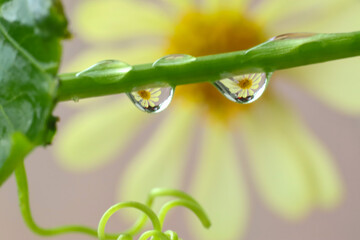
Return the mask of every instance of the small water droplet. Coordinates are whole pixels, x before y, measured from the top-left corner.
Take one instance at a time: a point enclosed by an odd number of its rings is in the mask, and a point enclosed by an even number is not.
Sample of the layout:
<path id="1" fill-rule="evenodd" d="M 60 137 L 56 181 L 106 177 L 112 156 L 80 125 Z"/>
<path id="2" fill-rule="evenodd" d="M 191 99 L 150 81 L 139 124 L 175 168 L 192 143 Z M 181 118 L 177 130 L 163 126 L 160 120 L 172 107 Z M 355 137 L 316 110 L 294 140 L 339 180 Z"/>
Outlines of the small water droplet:
<path id="1" fill-rule="evenodd" d="M 167 108 L 171 101 L 174 93 L 174 88 L 170 87 L 164 87 L 162 88 L 150 88 L 142 90 L 136 91 L 130 92 L 132 93 L 127 93 L 128 96 L 135 105 L 137 107 L 141 110 L 148 113 L 157 113 L 162 111 Z"/>
<path id="2" fill-rule="evenodd" d="M 214 86 L 218 88 L 218 89 L 225 97 L 234 102 L 245 104 L 253 102 L 259 98 L 264 92 L 269 80 L 271 73 L 251 73 L 247 74 L 239 75 L 225 78 L 218 81 L 214 82 Z"/>
<path id="3" fill-rule="evenodd" d="M 116 60 L 104 60 L 76 74 L 77 77 L 87 77 L 91 78 L 95 81 L 100 83 L 104 83 L 104 84 L 116 82 L 123 78 L 132 68 L 132 66 L 124 62 Z"/>
<path id="4" fill-rule="evenodd" d="M 163 57 L 154 62 L 153 65 L 155 67 L 167 66 L 176 65 L 180 65 L 189 63 L 196 60 L 196 58 L 190 55 L 182 54 L 172 54 Z"/>
<path id="5" fill-rule="evenodd" d="M 317 33 L 301 32 L 297 33 L 288 33 L 279 35 L 272 38 L 268 41 L 282 40 L 291 39 L 299 39 L 304 38 L 311 37 L 315 35 L 317 35 Z"/>
<path id="6" fill-rule="evenodd" d="M 77 96 L 73 96 L 72 99 L 75 103 L 79 102 L 79 97 Z"/>

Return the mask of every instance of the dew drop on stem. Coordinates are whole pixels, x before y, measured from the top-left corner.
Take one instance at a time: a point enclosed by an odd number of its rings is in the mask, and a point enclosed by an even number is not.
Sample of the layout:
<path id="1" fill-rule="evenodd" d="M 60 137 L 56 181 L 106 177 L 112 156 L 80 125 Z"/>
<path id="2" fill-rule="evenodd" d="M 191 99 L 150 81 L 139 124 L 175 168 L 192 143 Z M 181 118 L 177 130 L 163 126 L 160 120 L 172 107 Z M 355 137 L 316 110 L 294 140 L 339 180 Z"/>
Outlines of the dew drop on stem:
<path id="1" fill-rule="evenodd" d="M 104 60 L 76 74 L 76 77 L 85 77 L 90 78 L 96 82 L 106 84 L 116 82 L 123 78 L 132 68 L 132 66 L 124 62 L 116 60 Z"/>
<path id="2" fill-rule="evenodd" d="M 167 108 L 171 101 L 173 97 L 174 92 L 174 88 L 172 87 L 163 87 L 161 88 L 151 88 L 130 92 L 132 93 L 127 93 L 127 94 L 130 99 L 135 105 L 136 107 L 145 112 L 150 113 L 157 113 L 162 111 Z"/>
<path id="3" fill-rule="evenodd" d="M 272 73 L 250 73 L 228 77 L 220 80 L 213 83 L 214 85 L 225 97 L 234 102 L 242 104 L 247 104 L 256 101 L 262 95 L 265 90 Z"/>
<path id="4" fill-rule="evenodd" d="M 284 40 L 291 39 L 301 39 L 311 37 L 315 35 L 317 35 L 317 33 L 301 32 L 297 33 L 288 33 L 279 35 L 272 38 L 268 41 Z"/>
<path id="5" fill-rule="evenodd" d="M 153 63 L 153 67 L 159 67 L 166 66 L 179 65 L 186 64 L 192 62 L 196 60 L 196 58 L 190 55 L 182 54 L 172 54 L 163 57 L 159 59 Z"/>
<path id="6" fill-rule="evenodd" d="M 74 96 L 70 99 L 72 99 L 72 101 L 76 103 L 79 102 L 79 97 L 78 96 Z"/>

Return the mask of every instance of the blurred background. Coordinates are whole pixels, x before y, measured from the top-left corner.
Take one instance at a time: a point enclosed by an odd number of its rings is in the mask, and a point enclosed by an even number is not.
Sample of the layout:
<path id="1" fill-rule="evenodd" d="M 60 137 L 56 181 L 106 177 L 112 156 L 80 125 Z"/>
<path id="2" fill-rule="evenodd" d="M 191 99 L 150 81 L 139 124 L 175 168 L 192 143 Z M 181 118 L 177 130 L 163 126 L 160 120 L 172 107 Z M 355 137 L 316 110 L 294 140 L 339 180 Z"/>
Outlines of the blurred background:
<path id="1" fill-rule="evenodd" d="M 355 72 L 360 63 L 358 58 L 308 67 L 312 71 L 307 75 L 305 67 L 289 71 L 282 71 L 274 75 L 279 81 L 271 82 L 271 95 L 281 96 L 296 113 L 295 117 L 304 124 L 313 137 L 317 139 L 330 155 L 337 172 L 334 182 L 340 181 L 339 199 L 329 206 L 316 206 L 302 211 L 295 208 L 294 212 L 265 203 L 274 199 L 265 197 L 263 192 L 259 194 L 258 182 L 254 184 L 252 159 L 258 158 L 257 154 L 241 154 L 241 180 L 246 186 L 246 204 L 243 210 L 247 212 L 239 224 L 239 235 L 220 238 L 224 240 L 241 239 L 297 239 L 319 240 L 357 239 L 360 235 L 358 224 L 360 220 L 360 190 L 358 186 L 359 176 L 360 111 L 358 94 L 360 74 Z M 189 47 L 189 53 L 196 55 L 206 54 L 203 49 L 184 42 L 179 43 L 178 38 L 188 38 L 191 43 L 198 42 L 191 35 L 193 26 L 197 24 L 194 19 L 207 20 L 201 15 L 191 18 L 192 14 L 185 15 L 190 1 L 172 0 L 142 2 L 134 7 L 134 12 L 125 14 L 118 1 L 106 0 L 96 13 L 96 5 L 103 1 L 77 0 L 62 0 L 70 21 L 70 28 L 74 36 L 64 44 L 63 72 L 81 70 L 97 61 L 109 58 L 123 59 L 131 64 L 153 61 L 159 57 L 176 50 L 182 53 L 188 53 L 181 48 Z M 172 112 L 167 110 L 152 118 L 152 125 L 134 133 L 128 132 L 126 138 L 130 139 L 127 147 L 108 155 L 108 161 L 100 157 L 106 164 L 81 161 L 72 163 L 72 153 L 63 153 L 63 146 L 68 146 L 66 137 L 56 136 L 53 146 L 35 150 L 26 160 L 33 216 L 40 226 L 49 227 L 72 223 L 96 227 L 103 213 L 112 205 L 122 200 L 133 200 L 122 189 L 123 185 L 119 183 L 131 164 L 152 139 L 157 130 Z M 254 43 L 277 34 L 288 32 L 335 32 L 360 30 L 360 20 L 356 13 L 360 8 L 357 1 L 320 1 L 316 4 L 309 1 L 300 4 L 290 1 L 267 1 L 239 2 L 239 12 L 246 12 L 251 20 L 255 15 L 261 18 L 258 25 L 249 30 L 239 30 L 240 34 L 232 31 L 237 28 L 238 18 L 233 21 L 234 27 L 223 27 L 228 20 L 223 16 L 220 26 L 215 26 L 217 14 L 211 15 L 212 26 L 219 31 L 220 36 L 234 36 L 233 40 L 221 42 L 221 47 L 210 49 L 212 38 L 208 37 L 208 54 L 217 52 L 232 51 L 231 47 L 242 42 Z M 44 239 L 27 230 L 19 212 L 15 180 L 12 176 L 0 189 L 0 239 L 12 240 L 33 239 Z M 74 136 L 70 143 L 87 149 L 76 138 L 77 132 L 69 127 L 74 117 L 82 113 L 86 122 L 86 112 L 102 108 L 117 101 L 136 110 L 130 101 L 123 96 L 112 96 L 91 100 L 82 100 L 78 103 L 73 102 L 59 103 L 54 114 L 60 117 L 58 132 L 66 131 L 67 137 L 74 131 Z M 186 154 L 187 165 L 179 186 L 189 192 L 203 204 L 206 210 L 206 201 L 192 192 L 192 176 L 197 174 L 195 158 L 201 155 L 201 137 L 194 137 Z M 187 210 L 179 209 L 172 212 L 166 222 L 166 228 L 177 231 L 183 239 L 198 239 L 189 228 Z M 157 5 L 165 15 L 175 22 L 173 26 L 155 19 L 154 35 L 148 33 L 147 13 L 153 11 Z M 314 89 L 308 91 L 308 86 L 297 85 L 295 80 L 289 80 L 294 74 L 300 76 L 314 76 Z M 125 216 L 111 219 L 108 230 L 119 231 L 130 225 Z M 210 7 L 209 12 L 217 10 L 216 0 L 210 1 L 194 1 L 198 8 Z M 83 240 L 91 237 L 79 235 L 66 235 L 53 238 L 60 240 Z M 244 135 L 232 139 L 234 146 L 247 145 L 248 138 Z M 122 19 L 127 18 L 142 16 L 140 23 L 134 22 L 125 28 Z M 277 19 L 268 27 L 263 24 L 266 20 L 281 13 L 286 15 L 283 20 Z M 316 91 L 322 91 L 320 84 L 332 84 L 329 91 L 325 85 L 323 91 L 334 93 L 326 96 L 316 96 Z M 201 135 L 208 130 L 198 119 L 196 133 Z M 95 139 L 89 149 L 108 144 L 101 139 L 98 144 Z M 177 29 L 175 33 L 163 34 L 164 29 Z M 111 123 L 98 121 L 99 128 Z M 144 45 L 163 50 L 147 50 Z M 289 141 L 298 135 L 287 135 Z M 118 31 L 117 27 L 124 27 L 126 31 Z M 275 128 L 284 125 L 280 120 Z M 127 49 L 136 49 L 130 55 Z M 208 110 L 200 109 L 202 113 L 207 114 Z M 231 6 L 233 1 L 223 1 Z M 104 22 L 104 15 L 111 19 Z M 133 34 L 135 30 L 145 34 Z M 266 7 L 261 7 L 264 2 L 268 2 Z M 246 20 L 242 19 L 249 26 L 253 26 Z M 256 30 L 261 33 L 251 36 Z M 261 151 L 262 146 L 257 146 L 257 151 Z M 143 113 L 142 120 L 149 115 Z M 310 141 L 309 146 L 318 145 Z M 191 27 L 185 28 L 189 21 Z M 137 179 L 131 175 L 132 182 Z M 328 96 L 335 98 L 327 101 Z M 215 43 L 220 40 L 215 36 Z M 116 124 L 123 124 L 121 119 Z M 264 114 L 263 123 L 267 119 Z M 128 34 L 128 39 L 122 36 Z"/>

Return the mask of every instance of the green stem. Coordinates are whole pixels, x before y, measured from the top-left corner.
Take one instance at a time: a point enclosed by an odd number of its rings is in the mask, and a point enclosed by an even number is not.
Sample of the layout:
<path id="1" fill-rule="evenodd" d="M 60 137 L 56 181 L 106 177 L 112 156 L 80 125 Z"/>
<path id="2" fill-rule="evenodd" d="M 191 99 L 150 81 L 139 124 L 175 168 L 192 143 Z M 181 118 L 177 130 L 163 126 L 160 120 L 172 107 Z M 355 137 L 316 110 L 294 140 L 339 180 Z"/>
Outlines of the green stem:
<path id="1" fill-rule="evenodd" d="M 25 167 L 23 162 L 16 168 L 15 172 L 16 180 L 18 188 L 18 192 L 19 202 L 21 213 L 25 222 L 29 228 L 35 233 L 44 236 L 51 236 L 63 234 L 74 233 L 80 233 L 89 235 L 97 238 L 97 231 L 94 229 L 88 227 L 76 225 L 70 225 L 47 229 L 41 227 L 36 224 L 32 216 L 29 199 L 29 193 L 28 188 L 27 177 Z M 116 239 L 118 234 L 113 234 L 111 235 L 107 235 L 107 239 Z"/>
<path id="2" fill-rule="evenodd" d="M 173 86 L 185 84 L 204 82 L 206 81 L 210 82 L 219 80 L 227 74 L 240 74 L 252 72 L 268 72 L 300 66 L 356 56 L 360 56 L 360 32 L 345 33 L 317 34 L 309 37 L 272 41 L 268 41 L 245 51 L 239 51 L 199 57 L 194 61 L 184 64 L 176 64 L 159 67 L 152 66 L 152 63 L 147 64 L 135 65 L 125 76 L 113 81 L 108 80 L 108 74 L 112 69 L 101 68 L 91 79 L 87 76 L 76 76 L 76 73 L 61 74 L 59 78 L 58 101 L 64 101 L 76 98 L 84 98 L 129 92 L 147 87 L 160 87 L 166 84 Z M 109 68 L 114 68 L 110 63 Z"/>

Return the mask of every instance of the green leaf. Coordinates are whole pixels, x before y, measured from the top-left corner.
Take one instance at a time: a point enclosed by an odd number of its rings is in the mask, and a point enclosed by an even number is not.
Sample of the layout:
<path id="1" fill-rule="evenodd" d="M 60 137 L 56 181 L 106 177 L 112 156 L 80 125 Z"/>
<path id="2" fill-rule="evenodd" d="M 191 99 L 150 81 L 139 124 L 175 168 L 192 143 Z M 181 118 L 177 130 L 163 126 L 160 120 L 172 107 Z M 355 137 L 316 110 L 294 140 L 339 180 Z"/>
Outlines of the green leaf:
<path id="1" fill-rule="evenodd" d="M 56 119 L 51 114 L 56 102 L 57 82 L 55 78 L 60 63 L 61 51 L 60 39 L 70 36 L 67 30 L 67 22 L 63 12 L 61 2 L 57 0 L 0 0 L 0 186 L 14 170 L 20 161 L 36 146 L 49 144 L 55 131 L 55 125 Z"/>

